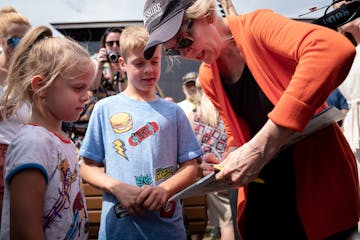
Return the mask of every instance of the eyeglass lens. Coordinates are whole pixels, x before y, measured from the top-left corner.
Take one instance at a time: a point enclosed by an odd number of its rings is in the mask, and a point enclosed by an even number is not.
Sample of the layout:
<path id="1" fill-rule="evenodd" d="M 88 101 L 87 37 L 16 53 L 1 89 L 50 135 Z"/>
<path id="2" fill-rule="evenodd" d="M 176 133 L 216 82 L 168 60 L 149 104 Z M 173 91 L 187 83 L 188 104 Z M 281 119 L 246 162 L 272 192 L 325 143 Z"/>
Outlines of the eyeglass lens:
<path id="1" fill-rule="evenodd" d="M 113 46 L 115 44 L 118 46 L 120 46 L 120 42 L 118 41 L 108 41 L 107 40 L 106 45 L 111 46 Z"/>
<path id="2" fill-rule="evenodd" d="M 15 48 L 18 43 L 19 43 L 21 39 L 18 37 L 11 37 L 7 39 L 7 45 L 11 48 Z"/>
<path id="3" fill-rule="evenodd" d="M 193 23 L 192 19 L 189 19 L 189 20 L 186 27 L 186 31 L 185 31 L 187 35 L 190 35 L 187 37 L 183 37 L 177 41 L 176 45 L 177 45 L 177 50 L 176 48 L 170 49 L 166 49 L 166 54 L 171 56 L 176 55 L 180 55 L 180 51 L 178 49 L 184 49 L 190 47 L 193 43 L 193 39 L 189 36 L 191 35 L 190 32 L 192 27 L 192 23 Z"/>

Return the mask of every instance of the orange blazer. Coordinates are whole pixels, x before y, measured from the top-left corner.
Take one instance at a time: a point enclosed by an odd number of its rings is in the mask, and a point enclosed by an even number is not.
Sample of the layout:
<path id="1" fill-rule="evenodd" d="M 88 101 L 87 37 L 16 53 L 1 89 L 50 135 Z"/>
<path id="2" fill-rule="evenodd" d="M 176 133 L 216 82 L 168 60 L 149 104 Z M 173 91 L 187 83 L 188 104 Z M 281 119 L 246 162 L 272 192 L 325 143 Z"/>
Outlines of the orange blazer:
<path id="1" fill-rule="evenodd" d="M 298 131 L 302 131 L 314 114 L 327 107 L 324 103 L 329 95 L 345 78 L 349 70 L 355 55 L 355 49 L 347 39 L 336 31 L 316 25 L 288 19 L 268 10 L 260 10 L 239 16 L 228 16 L 227 21 L 238 48 L 261 89 L 275 106 L 268 116 L 276 124 Z M 298 143 L 294 147 L 294 163 L 296 179 L 296 205 L 305 230 L 309 239 L 321 239 L 356 225 L 359 217 L 359 185 L 355 158 L 340 129 L 335 124 L 317 132 Z M 218 109 L 221 116 L 224 120 L 228 136 L 228 146 L 240 146 L 249 140 L 249 131 L 245 122 L 234 112 L 223 88 L 221 81 L 218 67 L 216 63 L 210 65 L 203 63 L 199 70 L 199 78 L 204 91 Z M 246 198 L 246 192 L 241 187 L 238 198 L 238 216 L 240 233 L 241 229 L 242 212 Z"/>

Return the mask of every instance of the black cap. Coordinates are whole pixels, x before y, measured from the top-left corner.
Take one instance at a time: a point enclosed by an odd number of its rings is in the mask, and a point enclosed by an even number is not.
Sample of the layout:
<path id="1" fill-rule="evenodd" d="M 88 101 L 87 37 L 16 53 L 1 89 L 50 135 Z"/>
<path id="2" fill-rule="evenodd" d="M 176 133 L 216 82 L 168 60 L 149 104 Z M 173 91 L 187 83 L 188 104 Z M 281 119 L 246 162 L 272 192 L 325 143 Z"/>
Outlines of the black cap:
<path id="1" fill-rule="evenodd" d="M 144 24 L 146 28 L 150 35 L 146 46 L 144 50 L 144 58 L 149 59 L 153 56 L 156 46 L 165 42 L 171 39 L 179 30 L 182 23 L 185 10 L 195 1 L 193 0 L 147 0 L 144 6 Z"/>

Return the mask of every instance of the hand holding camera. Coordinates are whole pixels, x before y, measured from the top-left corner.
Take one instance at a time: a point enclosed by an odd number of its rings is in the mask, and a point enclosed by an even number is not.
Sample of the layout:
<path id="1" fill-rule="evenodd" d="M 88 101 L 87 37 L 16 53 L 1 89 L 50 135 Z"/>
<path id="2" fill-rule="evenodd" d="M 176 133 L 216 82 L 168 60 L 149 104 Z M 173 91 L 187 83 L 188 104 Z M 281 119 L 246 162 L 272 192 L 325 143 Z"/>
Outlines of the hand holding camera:
<path id="1" fill-rule="evenodd" d="M 106 62 L 117 63 L 120 56 L 120 53 L 118 52 L 107 50 L 105 48 L 101 48 L 99 51 L 99 53 L 97 55 L 97 60 L 100 62 Z"/>

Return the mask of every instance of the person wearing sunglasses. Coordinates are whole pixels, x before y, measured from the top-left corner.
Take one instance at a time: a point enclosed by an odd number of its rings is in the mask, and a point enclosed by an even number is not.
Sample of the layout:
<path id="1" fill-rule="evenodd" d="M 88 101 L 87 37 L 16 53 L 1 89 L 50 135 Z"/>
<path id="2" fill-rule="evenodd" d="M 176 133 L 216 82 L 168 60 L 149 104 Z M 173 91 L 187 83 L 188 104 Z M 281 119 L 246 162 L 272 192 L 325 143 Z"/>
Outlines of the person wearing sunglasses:
<path id="1" fill-rule="evenodd" d="M 100 48 L 98 52 L 93 56 L 96 61 L 98 68 L 98 73 L 96 78 L 91 88 L 92 90 L 96 90 L 100 87 L 111 89 L 115 93 L 122 91 L 126 87 L 125 82 L 125 75 L 121 72 L 118 61 L 120 48 L 120 36 L 123 29 L 116 27 L 110 27 L 105 31 L 100 40 Z"/>
<path id="2" fill-rule="evenodd" d="M 6 74 L 10 60 L 12 54 L 14 49 L 28 30 L 30 28 L 30 24 L 28 20 L 23 16 L 16 12 L 16 11 L 13 7 L 7 6 L 9 7 L 4 7 L 0 9 L 1 16 L 0 27 L 0 44 L 3 50 L 0 56 L 0 66 L 1 70 L 0 76 L 3 81 L 5 78 Z M 0 83 L 2 86 L 3 82 L 2 80 Z"/>
<path id="3" fill-rule="evenodd" d="M 218 166 L 223 169 L 216 174 L 217 181 L 231 182 L 232 187 L 239 187 L 238 201 L 238 226 L 242 239 L 345 239 L 356 231 L 359 217 L 359 184 L 355 158 L 348 143 L 336 122 L 308 136 L 303 140 L 293 144 L 289 144 L 295 132 L 302 132 L 313 116 L 327 107 L 325 102 L 330 93 L 345 79 L 355 55 L 355 49 L 345 37 L 337 32 L 323 26 L 292 20 L 266 9 L 224 18 L 219 15 L 214 0 L 146 0 L 144 7 L 144 24 L 151 36 L 143 53 L 146 59 L 151 57 L 156 46 L 162 44 L 168 54 L 177 54 L 186 59 L 202 61 L 199 71 L 199 80 L 203 90 L 215 105 L 225 123 L 227 135 L 227 155 Z M 220 163 L 218 159 L 214 157 L 202 160 L 209 163 Z M 263 182 L 253 182 L 258 176 Z"/>
<path id="4" fill-rule="evenodd" d="M 4 90 L 7 85 L 6 80 L 8 74 L 8 70 L 11 63 L 10 59 L 14 52 L 15 47 L 19 43 L 21 39 L 30 28 L 31 27 L 30 23 L 26 17 L 20 14 L 11 6 L 7 6 L 0 9 L 0 45 L 3 50 L 0 54 L 0 97 L 4 94 Z M 20 109 L 15 115 L 5 120 L 4 121 L 0 115 L 0 220 L 1 222 L 2 202 L 3 202 L 4 186 L 3 171 L 5 159 L 5 155 L 8 148 L 9 144 L 23 124 L 30 117 L 30 111 L 28 107 L 24 105 Z M 1 109 L 1 102 L 0 107 Z"/>

